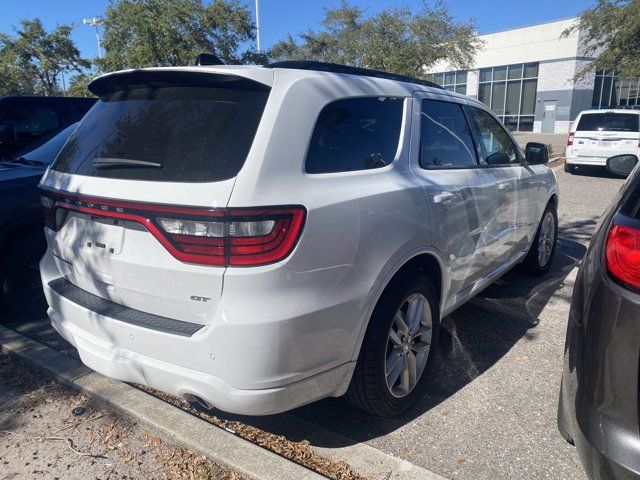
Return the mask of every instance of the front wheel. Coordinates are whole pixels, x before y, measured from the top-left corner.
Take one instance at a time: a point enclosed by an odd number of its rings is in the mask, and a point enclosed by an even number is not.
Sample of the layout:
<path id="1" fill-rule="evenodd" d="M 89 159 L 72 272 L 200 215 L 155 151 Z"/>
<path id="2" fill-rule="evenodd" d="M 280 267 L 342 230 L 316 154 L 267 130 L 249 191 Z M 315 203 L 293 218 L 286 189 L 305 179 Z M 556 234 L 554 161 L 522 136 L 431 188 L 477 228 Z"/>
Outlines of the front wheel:
<path id="1" fill-rule="evenodd" d="M 557 228 L 558 222 L 556 208 L 552 203 L 547 205 L 529 251 L 523 263 L 527 271 L 532 274 L 537 276 L 542 275 L 548 271 L 550 267 L 555 253 L 557 242 Z"/>
<path id="2" fill-rule="evenodd" d="M 438 300 L 434 289 L 430 281 L 422 275 L 416 274 L 406 276 L 391 282 L 381 297 L 373 313 L 366 333 L 353 377 L 346 398 L 357 407 L 377 416 L 386 417 L 394 417 L 403 413 L 415 403 L 426 387 L 426 373 L 433 357 L 438 338 L 439 324 L 439 313 Z"/>

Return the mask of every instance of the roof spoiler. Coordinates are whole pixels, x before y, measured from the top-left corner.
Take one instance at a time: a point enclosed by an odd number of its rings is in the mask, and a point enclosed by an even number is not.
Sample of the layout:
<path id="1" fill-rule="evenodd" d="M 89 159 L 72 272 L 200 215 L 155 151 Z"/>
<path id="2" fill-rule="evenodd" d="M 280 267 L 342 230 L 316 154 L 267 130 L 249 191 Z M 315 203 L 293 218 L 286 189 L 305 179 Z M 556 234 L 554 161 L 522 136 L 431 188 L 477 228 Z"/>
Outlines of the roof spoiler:
<path id="1" fill-rule="evenodd" d="M 87 87 L 91 92 L 100 97 L 118 91 L 126 91 L 141 88 L 186 87 L 233 88 L 252 91 L 267 90 L 271 87 L 259 82 L 243 77 L 226 73 L 180 70 L 150 69 L 140 69 L 112 73 L 101 76 L 92 81 Z"/>

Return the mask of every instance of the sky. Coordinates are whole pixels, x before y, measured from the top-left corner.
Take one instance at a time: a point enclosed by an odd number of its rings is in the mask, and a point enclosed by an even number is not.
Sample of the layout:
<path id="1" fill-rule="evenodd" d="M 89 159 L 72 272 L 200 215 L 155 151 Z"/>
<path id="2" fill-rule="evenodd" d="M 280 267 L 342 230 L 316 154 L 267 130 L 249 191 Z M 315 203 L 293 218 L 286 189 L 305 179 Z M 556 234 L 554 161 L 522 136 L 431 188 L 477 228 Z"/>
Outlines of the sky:
<path id="1" fill-rule="evenodd" d="M 574 16 L 593 4 L 593 1 L 580 0 L 447 0 L 455 20 L 466 20 L 470 17 L 475 17 L 480 34 L 545 22 Z M 0 32 L 13 33 L 12 27 L 18 25 L 21 19 L 40 17 L 46 28 L 51 29 L 58 23 L 74 24 L 73 37 L 83 56 L 89 59 L 97 56 L 98 51 L 94 28 L 82 24 L 82 19 L 102 15 L 109 2 L 108 0 L 0 0 Z M 263 48 L 267 48 L 290 33 L 296 35 L 310 28 L 317 29 L 323 16 L 323 8 L 340 5 L 340 0 L 260 0 L 260 16 Z M 377 12 L 388 6 L 409 6 L 418 10 L 421 0 L 351 0 L 355 4 L 371 13 Z M 244 0 L 254 12 L 254 0 Z"/>

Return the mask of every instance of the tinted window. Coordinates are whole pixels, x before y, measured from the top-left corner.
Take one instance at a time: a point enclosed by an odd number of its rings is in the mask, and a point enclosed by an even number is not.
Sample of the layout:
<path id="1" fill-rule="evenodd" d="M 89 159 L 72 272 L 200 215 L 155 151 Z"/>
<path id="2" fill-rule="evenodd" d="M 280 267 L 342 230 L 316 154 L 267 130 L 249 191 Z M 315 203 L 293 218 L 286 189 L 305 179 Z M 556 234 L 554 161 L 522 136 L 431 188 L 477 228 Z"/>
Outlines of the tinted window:
<path id="1" fill-rule="evenodd" d="M 116 92 L 103 96 L 87 114 L 58 156 L 51 168 L 62 172 L 101 177 L 154 181 L 199 182 L 218 181 L 234 177 L 242 167 L 255 135 L 268 95 L 268 89 L 173 87 L 139 88 Z"/>
<path id="2" fill-rule="evenodd" d="M 640 115 L 635 114 L 615 113 L 604 112 L 602 113 L 593 113 L 583 114 L 577 126 L 577 131 L 620 131 L 639 132 L 639 121 Z"/>
<path id="3" fill-rule="evenodd" d="M 422 100 L 422 107 L 420 155 L 420 164 L 423 168 L 438 167 L 454 167 L 476 165 L 476 157 L 471 132 L 461 105 L 453 103 L 430 100 Z"/>
<path id="4" fill-rule="evenodd" d="M 404 100 L 400 98 L 368 97 L 338 100 L 324 107 L 317 120 L 306 159 L 305 167 L 306 173 L 321 173 L 344 172 L 380 168 L 393 162 L 398 147 L 402 118 Z"/>
<path id="5" fill-rule="evenodd" d="M 5 144 L 12 145 L 27 145 L 37 140 L 44 135 L 55 132 L 62 126 L 56 110 L 52 107 L 26 104 L 10 104 L 6 109 L 0 123 L 0 137 Z"/>
<path id="6" fill-rule="evenodd" d="M 490 165 L 518 163 L 518 159 L 516 147 L 504 129 L 495 118 L 483 110 L 471 106 L 472 116 L 474 120 L 482 141 L 485 153 L 485 161 Z"/>

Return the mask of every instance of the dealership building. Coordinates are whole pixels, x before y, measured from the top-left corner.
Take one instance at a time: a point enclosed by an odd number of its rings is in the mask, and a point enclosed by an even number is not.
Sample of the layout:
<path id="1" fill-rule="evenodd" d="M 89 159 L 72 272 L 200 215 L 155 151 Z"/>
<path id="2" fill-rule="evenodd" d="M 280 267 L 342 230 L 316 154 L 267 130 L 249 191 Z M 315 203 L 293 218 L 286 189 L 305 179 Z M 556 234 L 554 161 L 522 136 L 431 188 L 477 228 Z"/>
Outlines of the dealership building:
<path id="1" fill-rule="evenodd" d="M 483 45 L 477 54 L 472 68 L 465 70 L 454 70 L 444 62 L 430 69 L 429 79 L 435 81 L 447 89 L 475 97 L 492 108 L 510 130 L 546 133 L 566 133 L 580 111 L 595 108 L 640 108 L 639 92 L 640 79 L 621 81 L 613 71 L 593 71 L 575 81 L 574 76 L 585 67 L 591 59 L 583 55 L 583 36 L 579 30 L 563 37 L 563 32 L 574 24 L 576 18 L 572 18 L 482 35 Z"/>

